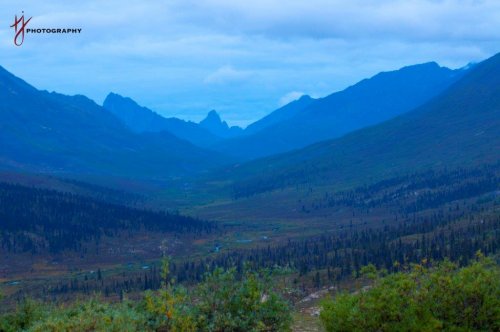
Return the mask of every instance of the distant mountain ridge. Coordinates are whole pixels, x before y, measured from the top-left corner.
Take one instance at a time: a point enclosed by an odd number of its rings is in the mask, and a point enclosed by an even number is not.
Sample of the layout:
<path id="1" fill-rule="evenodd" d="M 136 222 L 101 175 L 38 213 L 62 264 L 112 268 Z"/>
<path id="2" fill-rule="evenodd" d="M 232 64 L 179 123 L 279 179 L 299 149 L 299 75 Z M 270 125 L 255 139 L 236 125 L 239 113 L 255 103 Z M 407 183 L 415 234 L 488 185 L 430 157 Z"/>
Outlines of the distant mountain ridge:
<path id="1" fill-rule="evenodd" d="M 461 77 L 467 70 L 453 70 L 440 66 L 434 62 L 411 66 L 394 71 L 380 73 L 369 79 L 364 80 L 344 90 L 316 100 L 305 98 L 291 103 L 280 109 L 254 124 L 249 126 L 247 130 L 254 132 L 249 135 L 215 143 L 212 148 L 222 153 L 246 159 L 252 159 L 288 151 L 306 146 L 323 140 L 335 138 L 354 130 L 379 123 L 414 109 L 437 95 Z M 274 122 L 273 117 L 279 120 Z"/>
<path id="2" fill-rule="evenodd" d="M 282 122 L 286 121 L 296 116 L 299 112 L 303 110 L 313 103 L 316 100 L 307 95 L 303 95 L 298 99 L 291 102 L 274 111 L 261 119 L 249 125 L 245 130 L 245 135 L 253 134 L 258 132 L 270 126 L 277 125 Z"/>
<path id="3" fill-rule="evenodd" d="M 279 109 L 248 127 L 245 131 L 227 125 L 214 110 L 199 124 L 176 119 L 166 119 L 129 99 L 110 93 L 102 107 L 83 95 L 69 96 L 38 90 L 0 67 L 0 144 L 0 168 L 61 173 L 109 174 L 132 177 L 161 178 L 197 173 L 225 165 L 232 160 L 250 159 L 273 153 L 280 153 L 305 146 L 332 136 L 337 137 L 367 126 L 375 125 L 429 102 L 472 70 L 477 70 L 479 64 L 466 70 L 452 70 L 440 67 L 435 62 L 403 68 L 392 72 L 381 73 L 325 98 L 315 99 L 305 96 Z M 236 174 L 241 172 L 246 177 L 252 177 L 251 172 L 244 173 L 260 163 L 244 164 Z M 216 135 L 230 135 L 231 130 L 239 136 L 222 140 Z M 299 160 L 313 159 L 311 154 L 300 155 Z M 283 172 L 289 169 L 289 162 L 283 162 Z M 267 168 L 262 174 L 271 175 Z M 199 146 L 211 146 L 207 150 Z M 335 160 L 343 160 L 338 155 Z"/>
<path id="4" fill-rule="evenodd" d="M 451 168 L 500 163 L 500 53 L 474 66 L 457 81 L 439 95 L 412 111 L 377 125 L 355 131 L 337 139 L 320 142 L 302 149 L 249 162 L 225 171 L 223 177 L 233 179 L 235 191 L 240 197 L 301 184 L 311 186 L 334 185 L 341 186 L 351 183 L 360 185 L 389 177 L 432 168 Z"/>
<path id="5" fill-rule="evenodd" d="M 48 173 L 67 174 L 94 174 L 148 178 L 166 178 L 176 175 L 198 172 L 227 163 L 229 159 L 217 153 L 197 147 L 167 132 L 146 134 L 137 134 L 132 132 L 110 112 L 84 96 L 68 96 L 38 90 L 0 67 L 0 168 Z"/>
<path id="6" fill-rule="evenodd" d="M 304 96 L 278 109 L 244 129 L 234 126 L 230 128 L 214 109 L 198 124 L 174 118 L 165 118 L 145 107 L 139 105 L 131 99 L 110 93 L 102 105 L 114 114 L 131 129 L 138 133 L 167 131 L 198 146 L 211 149 L 240 160 L 248 160 L 297 149 L 324 140 L 339 137 L 351 131 L 379 123 L 409 111 L 434 97 L 462 76 L 468 69 L 453 70 L 439 66 L 435 61 L 423 64 L 404 67 L 398 70 L 380 73 L 368 79 L 363 80 L 352 86 L 323 98 L 314 99 L 309 96 Z"/>
<path id="7" fill-rule="evenodd" d="M 222 138 L 215 135 L 209 131 L 192 122 L 186 121 L 176 118 L 166 118 L 145 107 L 138 105 L 135 101 L 130 98 L 121 96 L 111 92 L 106 98 L 102 106 L 112 113 L 124 123 L 128 127 L 136 133 L 151 132 L 156 132 L 167 131 L 178 137 L 201 147 L 206 147 L 216 142 Z"/>

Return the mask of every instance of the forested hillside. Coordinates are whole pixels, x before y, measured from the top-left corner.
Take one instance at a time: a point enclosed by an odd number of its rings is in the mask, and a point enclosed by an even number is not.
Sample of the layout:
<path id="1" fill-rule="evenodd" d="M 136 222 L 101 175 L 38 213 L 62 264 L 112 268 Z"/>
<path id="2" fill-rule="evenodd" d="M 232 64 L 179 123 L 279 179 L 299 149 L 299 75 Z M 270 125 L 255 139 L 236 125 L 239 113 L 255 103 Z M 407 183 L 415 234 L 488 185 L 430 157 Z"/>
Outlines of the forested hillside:
<path id="1" fill-rule="evenodd" d="M 211 231 L 214 243 L 223 243 L 221 250 L 198 257 L 178 257 L 171 262 L 170 273 L 180 283 L 194 284 L 202 281 L 205 274 L 219 268 L 228 269 L 235 268 L 239 274 L 247 267 L 254 271 L 262 269 L 277 269 L 286 273 L 288 282 L 299 290 L 296 296 L 308 291 L 347 280 L 353 275 L 359 275 L 363 265 L 374 264 L 377 268 L 396 272 L 408 264 L 425 260 L 440 261 L 446 258 L 460 265 L 467 265 L 478 250 L 488 255 L 497 254 L 500 247 L 500 220 L 498 212 L 500 182 L 499 169 L 498 165 L 479 168 L 437 172 L 429 171 L 383 181 L 367 186 L 362 186 L 349 190 L 332 193 L 302 201 L 299 214 L 303 220 L 302 224 L 317 225 L 318 229 L 309 231 L 312 235 L 305 235 L 302 225 L 298 234 L 289 229 L 287 237 L 284 230 L 274 233 L 276 237 L 259 241 L 251 248 L 235 248 L 226 239 L 229 234 L 227 229 L 219 235 L 213 224 L 178 216 L 164 216 L 152 213 L 150 220 L 141 216 L 144 229 L 183 232 L 200 234 L 197 238 L 207 238 Z M 84 273 L 67 280 L 61 280 L 50 287 L 44 286 L 31 289 L 31 294 L 44 298 L 101 292 L 110 297 L 117 296 L 124 292 L 136 292 L 161 287 L 160 269 L 155 263 L 145 270 L 137 271 L 128 270 L 125 274 L 106 274 L 100 277 L 94 274 Z M 122 215 L 145 216 L 134 209 Z M 175 224 L 168 223 L 161 227 L 157 224 L 163 217 Z M 121 226 L 110 224 L 110 232 Z M 177 225 L 175 221 L 186 220 Z"/>
<path id="2" fill-rule="evenodd" d="M 67 250 L 79 252 L 86 249 L 86 244 L 98 245 L 101 239 L 107 237 L 124 236 L 142 231 L 151 232 L 178 233 L 206 233 L 216 230 L 216 224 L 175 214 L 136 209 L 100 201 L 91 198 L 65 193 L 10 184 L 0 183 L 0 234 L 1 242 L 0 251 L 6 253 L 19 253 L 28 252 L 32 254 L 57 253 Z"/>

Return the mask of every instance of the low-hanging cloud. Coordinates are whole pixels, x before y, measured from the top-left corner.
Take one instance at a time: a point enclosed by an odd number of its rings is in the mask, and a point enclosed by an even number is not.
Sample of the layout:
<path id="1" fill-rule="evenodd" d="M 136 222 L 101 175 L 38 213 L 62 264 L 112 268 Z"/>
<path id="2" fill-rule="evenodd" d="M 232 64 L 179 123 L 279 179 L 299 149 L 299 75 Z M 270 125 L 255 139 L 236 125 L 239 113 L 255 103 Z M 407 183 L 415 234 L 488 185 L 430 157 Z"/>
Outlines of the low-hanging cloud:
<path id="1" fill-rule="evenodd" d="M 280 98 L 278 106 L 279 105 L 280 107 L 298 99 L 304 95 L 305 95 L 305 93 L 296 91 L 291 91 Z"/>
<path id="2" fill-rule="evenodd" d="M 237 83 L 247 81 L 252 75 L 252 73 L 248 71 L 234 69 L 232 66 L 227 65 L 217 69 L 216 71 L 208 75 L 204 80 L 205 83 L 210 84 L 216 84 Z"/>

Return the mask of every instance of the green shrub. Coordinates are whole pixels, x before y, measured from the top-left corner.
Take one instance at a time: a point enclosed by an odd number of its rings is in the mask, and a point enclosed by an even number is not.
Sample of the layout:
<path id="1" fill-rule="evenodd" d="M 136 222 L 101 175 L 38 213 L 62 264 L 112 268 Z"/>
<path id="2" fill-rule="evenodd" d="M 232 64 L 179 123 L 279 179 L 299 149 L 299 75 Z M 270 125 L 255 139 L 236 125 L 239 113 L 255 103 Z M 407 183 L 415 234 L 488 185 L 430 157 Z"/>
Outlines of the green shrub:
<path id="1" fill-rule="evenodd" d="M 70 306 L 52 306 L 39 302 L 28 300 L 19 305 L 15 313 L 3 317 L 0 321 L 0 331 L 31 331 L 35 332 L 56 331 L 126 331 L 151 330 L 144 323 L 146 319 L 145 315 L 139 311 L 135 310 L 133 303 L 127 301 L 115 304 L 108 304 L 95 298 L 93 299 L 76 303 Z"/>
<path id="2" fill-rule="evenodd" d="M 291 322 L 291 309 L 288 304 L 269 288 L 270 280 L 265 282 L 254 273 L 247 273 L 240 282 L 236 281 L 236 270 L 223 271 L 219 269 L 212 274 L 198 287 L 196 295 L 198 302 L 195 307 L 199 326 L 201 330 L 208 331 L 289 331 Z"/>
<path id="3" fill-rule="evenodd" d="M 174 285 L 173 281 L 168 280 L 168 261 L 165 261 L 163 272 L 163 286 L 159 291 L 145 293 L 143 300 L 135 302 L 125 300 L 119 303 L 110 304 L 96 298 L 64 306 L 56 306 L 30 300 L 23 301 L 14 312 L 0 317 L 0 332 L 28 331 L 33 332 L 58 331 L 166 331 L 177 332 L 204 331 L 286 331 L 290 329 L 291 315 L 289 306 L 282 298 L 272 291 L 267 283 L 255 273 L 247 273 L 239 281 L 234 270 L 227 271 L 217 270 L 212 274 L 206 276 L 206 280 L 190 292 L 183 287 Z"/>
<path id="4" fill-rule="evenodd" d="M 444 262 L 429 270 L 420 265 L 415 265 L 409 273 L 396 273 L 376 280 L 370 289 L 353 294 L 340 294 L 334 299 L 327 300 L 322 303 L 321 320 L 327 331 L 472 331 L 500 331 L 500 269 L 492 259 L 481 258 L 470 266 L 459 269 L 451 262 Z"/>

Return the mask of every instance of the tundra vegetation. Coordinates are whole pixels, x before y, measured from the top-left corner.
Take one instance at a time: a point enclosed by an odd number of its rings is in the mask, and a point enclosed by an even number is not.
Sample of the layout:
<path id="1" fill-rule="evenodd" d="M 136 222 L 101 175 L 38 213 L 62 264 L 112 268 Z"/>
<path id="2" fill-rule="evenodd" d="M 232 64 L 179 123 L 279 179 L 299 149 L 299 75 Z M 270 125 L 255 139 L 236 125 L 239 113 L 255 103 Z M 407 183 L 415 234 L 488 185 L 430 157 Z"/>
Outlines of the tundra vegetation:
<path id="1" fill-rule="evenodd" d="M 478 254 L 478 260 L 467 266 L 459 268 L 448 260 L 430 268 L 425 260 L 422 264 L 413 264 L 408 271 L 395 273 L 383 276 L 383 272 L 377 271 L 372 264 L 362 269 L 365 276 L 374 279 L 373 287 L 353 293 L 344 293 L 323 302 L 320 318 L 327 331 L 496 331 L 500 330 L 500 267 L 491 259 Z"/>
<path id="2" fill-rule="evenodd" d="M 13 312 L 0 316 L 0 332 L 26 331 L 183 331 L 289 331 L 291 324 L 291 309 L 287 301 L 272 289 L 269 273 L 244 272 L 239 277 L 235 269 L 226 270 L 218 269 L 207 275 L 202 283 L 191 289 L 178 285 L 169 277 L 169 262 L 165 260 L 162 267 L 162 285 L 159 290 L 143 292 L 142 299 L 134 301 L 124 297 L 119 303 L 110 303 L 96 297 L 66 305 L 52 305 L 25 298 Z"/>

